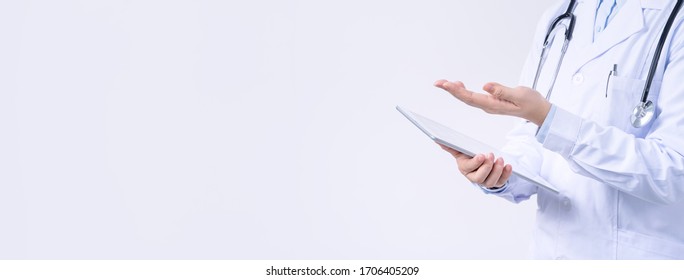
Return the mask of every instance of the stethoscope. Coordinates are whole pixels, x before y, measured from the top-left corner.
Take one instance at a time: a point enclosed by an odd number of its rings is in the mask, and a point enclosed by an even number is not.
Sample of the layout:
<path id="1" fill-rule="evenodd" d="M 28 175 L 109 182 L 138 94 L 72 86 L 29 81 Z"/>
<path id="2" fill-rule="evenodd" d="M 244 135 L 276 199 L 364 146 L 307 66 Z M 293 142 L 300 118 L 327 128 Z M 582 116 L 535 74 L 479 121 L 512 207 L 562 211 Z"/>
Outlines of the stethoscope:
<path id="1" fill-rule="evenodd" d="M 679 11 L 682 5 L 682 0 L 677 1 L 670 15 L 662 32 L 651 63 L 646 82 L 641 97 L 640 101 L 635 107 L 630 117 L 632 127 L 639 128 L 651 122 L 654 116 L 655 108 L 654 104 L 648 98 L 651 85 L 653 81 L 660 56 L 666 40 L 675 18 Z M 557 64 L 553 78 L 552 78 L 550 87 L 546 95 L 546 99 L 549 99 L 563 60 L 573 33 L 575 25 L 575 16 L 573 12 L 576 4 L 576 0 L 571 0 L 566 12 L 555 18 L 552 22 L 545 37 L 541 54 L 538 65 L 533 84 L 533 89 L 536 89 L 543 65 L 545 64 L 549 50 L 555 37 L 556 32 L 561 29 L 565 32 L 565 38 L 561 50 L 559 63 Z M 569 21 L 567 25 L 563 21 Z"/>

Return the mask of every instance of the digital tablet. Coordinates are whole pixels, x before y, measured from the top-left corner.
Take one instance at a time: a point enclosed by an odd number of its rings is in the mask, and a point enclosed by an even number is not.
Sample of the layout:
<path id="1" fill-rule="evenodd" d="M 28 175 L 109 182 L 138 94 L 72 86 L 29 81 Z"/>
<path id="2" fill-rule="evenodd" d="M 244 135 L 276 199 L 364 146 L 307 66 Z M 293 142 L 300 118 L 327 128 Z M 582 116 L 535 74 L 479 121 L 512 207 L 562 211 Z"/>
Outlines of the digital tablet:
<path id="1" fill-rule="evenodd" d="M 397 110 L 435 142 L 446 146 L 470 156 L 474 156 L 478 154 L 486 154 L 491 152 L 497 157 L 503 158 L 506 163 L 510 164 L 513 168 L 513 173 L 517 175 L 521 178 L 535 184 L 552 192 L 558 194 L 558 191 L 539 175 L 526 169 L 523 165 L 518 164 L 515 157 L 508 155 L 455 130 L 422 116 L 397 106 Z"/>

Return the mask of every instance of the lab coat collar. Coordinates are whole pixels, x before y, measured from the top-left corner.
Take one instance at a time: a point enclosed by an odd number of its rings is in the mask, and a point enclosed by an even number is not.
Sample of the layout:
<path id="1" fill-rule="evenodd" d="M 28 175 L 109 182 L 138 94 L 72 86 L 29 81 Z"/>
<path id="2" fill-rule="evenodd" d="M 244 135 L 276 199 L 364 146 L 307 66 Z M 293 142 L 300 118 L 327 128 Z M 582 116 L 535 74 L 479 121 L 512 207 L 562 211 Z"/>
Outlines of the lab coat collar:
<path id="1" fill-rule="evenodd" d="M 618 44 L 644 28 L 644 22 L 641 1 L 637 0 L 629 0 L 625 4 L 615 16 L 605 30 L 595 39 L 593 43 L 586 44 L 585 47 L 579 50 L 578 58 L 572 60 L 571 68 L 574 72 L 578 70 L 588 62 L 601 55 L 614 46 Z M 590 15 L 595 16 L 596 5 L 586 5 L 583 7 L 585 15 Z M 593 24 L 582 25 L 586 30 L 580 30 L 578 33 L 589 35 L 593 34 Z M 653 6 L 657 5 L 659 1 L 655 0 L 643 1 L 648 2 Z M 589 16 L 583 19 L 588 20 Z M 590 38 L 583 38 L 585 41 Z"/>

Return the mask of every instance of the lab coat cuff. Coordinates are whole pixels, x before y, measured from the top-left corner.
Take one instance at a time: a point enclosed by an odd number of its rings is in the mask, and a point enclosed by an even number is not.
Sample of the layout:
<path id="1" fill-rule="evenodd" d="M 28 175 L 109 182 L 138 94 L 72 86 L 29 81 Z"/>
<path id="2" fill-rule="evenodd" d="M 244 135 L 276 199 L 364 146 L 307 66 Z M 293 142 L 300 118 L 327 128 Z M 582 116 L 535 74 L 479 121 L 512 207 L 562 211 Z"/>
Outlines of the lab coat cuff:
<path id="1" fill-rule="evenodd" d="M 536 138 L 539 143 L 544 143 L 545 140 L 547 135 L 548 135 L 549 129 L 555 115 L 556 110 L 556 106 L 552 104 L 550 109 L 546 116 L 544 121 L 540 127 L 538 129 L 536 134 Z"/>
<path id="2" fill-rule="evenodd" d="M 501 193 L 505 191 L 508 185 L 508 183 L 507 181 L 504 185 L 498 188 L 494 189 L 490 189 L 483 186 L 479 184 L 473 184 L 482 190 L 485 194 L 496 194 Z"/>
<path id="3" fill-rule="evenodd" d="M 542 144 L 544 148 L 558 153 L 565 158 L 568 158 L 574 148 L 578 138 L 583 120 L 578 116 L 567 111 L 557 106 L 552 120 L 549 126 L 549 130 Z"/>
<path id="4" fill-rule="evenodd" d="M 507 181 L 501 188 L 493 190 L 483 188 L 476 184 L 472 184 L 479 188 L 483 192 L 488 195 L 492 195 L 503 198 L 509 201 L 516 203 L 529 199 L 529 197 L 537 191 L 537 186 L 530 183 L 529 182 L 519 178 L 519 176 L 512 174 Z"/>

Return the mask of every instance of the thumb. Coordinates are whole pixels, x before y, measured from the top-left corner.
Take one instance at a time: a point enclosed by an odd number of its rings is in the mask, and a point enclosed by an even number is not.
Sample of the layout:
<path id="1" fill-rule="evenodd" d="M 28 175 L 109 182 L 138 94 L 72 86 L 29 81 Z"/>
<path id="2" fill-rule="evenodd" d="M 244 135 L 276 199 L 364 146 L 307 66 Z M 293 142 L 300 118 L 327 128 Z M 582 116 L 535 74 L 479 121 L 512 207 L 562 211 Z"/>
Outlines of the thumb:
<path id="1" fill-rule="evenodd" d="M 493 96 L 499 99 L 507 100 L 511 101 L 515 99 L 516 96 L 513 93 L 513 89 L 499 84 L 497 83 L 492 82 L 485 84 L 483 87 L 484 90 Z"/>

